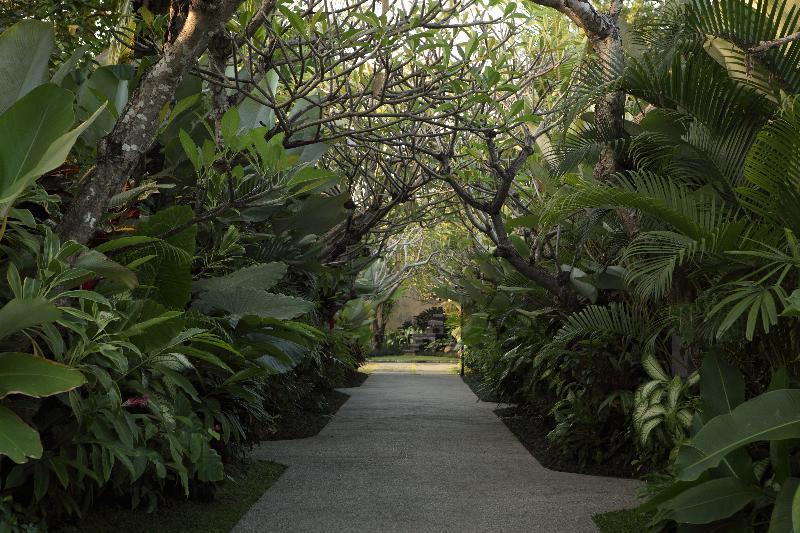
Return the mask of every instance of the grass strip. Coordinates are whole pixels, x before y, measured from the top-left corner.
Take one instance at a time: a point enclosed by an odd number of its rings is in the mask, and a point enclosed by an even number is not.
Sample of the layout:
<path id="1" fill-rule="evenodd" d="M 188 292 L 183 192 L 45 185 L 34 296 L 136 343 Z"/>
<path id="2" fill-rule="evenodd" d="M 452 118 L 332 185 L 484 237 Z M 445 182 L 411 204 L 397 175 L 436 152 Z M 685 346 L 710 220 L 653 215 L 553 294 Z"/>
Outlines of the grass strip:
<path id="1" fill-rule="evenodd" d="M 133 510 L 109 505 L 96 508 L 77 526 L 61 530 L 65 532 L 108 533 L 148 533 L 152 532 L 165 533 L 228 533 L 246 512 L 281 475 L 287 467 L 277 463 L 262 461 L 250 461 L 245 463 L 226 466 L 226 472 L 231 478 L 221 484 L 213 501 L 205 502 L 182 500 L 168 500 L 152 514 L 148 514 L 141 510 Z"/>
<path id="2" fill-rule="evenodd" d="M 387 362 L 410 363 L 443 363 L 458 362 L 458 356 L 446 354 L 438 355 L 439 354 L 427 355 L 423 354 L 419 355 L 403 354 L 398 355 L 390 355 L 369 357 L 367 362 Z"/>
<path id="3" fill-rule="evenodd" d="M 601 533 L 642 533 L 648 530 L 648 523 L 653 515 L 641 511 L 637 508 L 620 510 L 594 515 L 593 520 L 599 529 Z"/>

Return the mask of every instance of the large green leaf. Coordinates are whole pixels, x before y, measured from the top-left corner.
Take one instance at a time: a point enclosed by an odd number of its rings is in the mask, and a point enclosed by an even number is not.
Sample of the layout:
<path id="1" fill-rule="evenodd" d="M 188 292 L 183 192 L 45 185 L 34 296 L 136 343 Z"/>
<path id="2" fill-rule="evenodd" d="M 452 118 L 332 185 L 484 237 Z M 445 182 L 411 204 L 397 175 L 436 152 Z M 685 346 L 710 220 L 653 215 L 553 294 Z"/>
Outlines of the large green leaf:
<path id="1" fill-rule="evenodd" d="M 32 20 L 22 20 L 9 28 L 0 35 L 0 113 L 2 113 L 22 97 L 33 89 L 47 81 L 48 77 L 48 64 L 53 46 L 53 35 L 50 25 L 40 21 Z"/>
<path id="2" fill-rule="evenodd" d="M 339 176 L 332 171 L 314 166 L 304 166 L 291 175 L 287 184 L 293 196 L 298 196 L 312 192 L 325 190 L 335 184 L 340 180 Z"/>
<path id="3" fill-rule="evenodd" d="M 7 201 L 9 195 L 14 193 L 13 186 L 37 166 L 49 147 L 72 126 L 74 119 L 72 106 L 73 94 L 50 83 L 39 87 L 18 101 L 0 116 L 0 202 Z"/>
<path id="4" fill-rule="evenodd" d="M 288 267 L 285 263 L 277 262 L 272 262 L 246 267 L 227 275 L 219 277 L 199 280 L 195 284 L 196 289 L 203 290 L 225 290 L 238 288 L 247 288 L 263 290 L 269 290 L 280 280 L 285 276 Z"/>
<path id="5" fill-rule="evenodd" d="M 236 320 L 247 315 L 286 320 L 294 318 L 308 312 L 313 308 L 313 304 L 309 301 L 294 297 L 246 288 L 238 288 L 231 290 L 212 290 L 202 292 L 195 305 L 200 311 L 209 312 L 216 310 L 223 311 Z"/>
<path id="6" fill-rule="evenodd" d="M 625 290 L 625 278 L 628 273 L 623 267 L 611 265 L 600 271 L 589 275 L 575 276 L 573 280 L 588 283 L 602 290 Z"/>
<path id="7" fill-rule="evenodd" d="M 117 263 L 98 251 L 93 250 L 89 250 L 80 254 L 76 259 L 74 263 L 75 267 L 91 271 L 98 275 L 110 280 L 117 282 L 130 289 L 135 288 L 138 283 L 135 273 L 126 267 Z"/>
<path id="8" fill-rule="evenodd" d="M 685 480 L 695 479 L 708 469 L 715 467 L 729 454 L 752 442 L 771 440 L 782 440 L 800 437 L 800 389 L 784 389 L 764 393 L 736 407 L 731 413 L 715 417 L 702 427 L 691 441 L 680 449 L 675 465 L 679 478 Z"/>
<path id="9" fill-rule="evenodd" d="M 705 357 L 700 371 L 701 379 L 700 384 L 701 396 L 703 400 L 703 414 L 705 419 L 709 420 L 719 415 L 730 413 L 733 409 L 744 402 L 745 388 L 743 377 L 738 370 L 716 356 Z"/>
<path id="10" fill-rule="evenodd" d="M 312 139 L 317 133 L 318 126 L 298 127 L 304 124 L 308 124 L 320 119 L 322 112 L 322 107 L 319 103 L 320 99 L 318 95 L 312 95 L 307 98 L 299 99 L 293 106 L 289 113 L 289 120 L 292 124 L 294 131 L 290 139 L 294 141 L 307 141 Z"/>
<path id="11" fill-rule="evenodd" d="M 301 236 L 309 234 L 322 235 L 347 218 L 349 211 L 343 207 L 350 199 L 350 194 L 346 192 L 335 196 L 330 196 L 322 194 L 313 194 L 304 200 L 300 210 L 290 217 L 273 220 L 273 226 L 276 232 L 291 231 L 297 236 Z"/>
<path id="12" fill-rule="evenodd" d="M 293 148 L 287 150 L 287 154 L 297 156 L 297 164 L 312 163 L 316 163 L 320 158 L 330 147 L 324 143 L 315 143 L 307 145 Z"/>
<path id="13" fill-rule="evenodd" d="M 133 78 L 135 70 L 133 65 L 110 65 L 96 68 L 89 78 L 81 85 L 77 95 L 78 108 L 77 112 L 79 120 L 85 118 L 97 112 L 102 106 L 106 107 L 84 134 L 84 140 L 90 144 L 94 144 L 112 129 L 116 122 L 117 118 L 128 101 L 129 81 Z"/>
<path id="14" fill-rule="evenodd" d="M 792 520 L 793 532 L 797 532 L 800 531 L 800 490 L 796 490 L 793 496 L 791 506 L 791 514 Z"/>
<path id="15" fill-rule="evenodd" d="M 270 129 L 274 126 L 275 117 L 273 109 L 251 98 L 246 98 L 238 107 L 239 117 L 240 115 L 239 132 L 245 132 L 258 127 L 265 127 Z M 274 98 L 278 82 L 278 74 L 273 70 L 269 70 L 258 84 L 258 88 L 254 88 L 251 94 L 256 98 L 263 101 L 265 97 L 262 91 Z"/>
<path id="16" fill-rule="evenodd" d="M 37 178 L 63 164 L 79 135 L 96 117 L 102 111 L 102 107 L 91 117 L 77 128 L 70 130 L 74 120 L 72 106 L 73 94 L 52 84 L 44 84 L 32 90 L 0 116 L 0 216 L 6 209 L 3 205 L 7 206 Z"/>
<path id="17" fill-rule="evenodd" d="M 221 481 L 224 476 L 224 468 L 220 455 L 208 443 L 202 441 L 195 447 L 199 449 L 199 455 L 196 459 L 197 473 L 199 481 L 208 482 Z M 199 434 L 195 434 L 199 438 Z"/>
<path id="18" fill-rule="evenodd" d="M 569 274 L 570 283 L 574 290 L 590 301 L 591 303 L 595 303 L 598 296 L 598 288 L 589 282 L 583 280 L 587 278 L 587 274 L 579 268 L 570 266 L 565 264 L 566 265 L 561 265 L 561 272 L 568 272 Z"/>
<path id="19" fill-rule="evenodd" d="M 728 414 L 745 401 L 745 386 L 743 378 L 739 371 L 717 356 L 709 355 L 703 361 L 700 372 L 701 378 L 700 387 L 703 404 L 702 421 L 708 421 L 719 415 Z M 745 482 L 755 483 L 752 460 L 744 448 L 739 448 L 726 455 L 721 462 L 719 469 L 721 474 L 734 476 Z"/>
<path id="20" fill-rule="evenodd" d="M 246 341 L 250 349 L 255 350 L 264 354 L 257 358 L 258 363 L 265 367 L 271 373 L 284 373 L 289 371 L 295 367 L 309 354 L 309 349 L 297 343 L 270 335 L 259 333 L 246 335 Z"/>
<path id="21" fill-rule="evenodd" d="M 692 481 L 675 481 L 668 485 L 646 501 L 638 509 L 643 512 L 651 512 L 673 499 L 690 488 L 699 485 L 708 480 L 705 478 Z"/>
<path id="22" fill-rule="evenodd" d="M 90 47 L 89 43 L 84 45 L 74 50 L 68 59 L 62 62 L 51 77 L 50 81 L 55 84 L 61 86 L 65 86 L 65 80 L 69 79 L 68 83 L 74 81 L 68 77 L 75 69 L 78 64 L 86 54 Z"/>
<path id="23" fill-rule="evenodd" d="M 474 313 L 469 315 L 461 330 L 461 338 L 463 343 L 469 345 L 478 345 L 482 340 L 489 329 L 487 313 Z"/>
<path id="24" fill-rule="evenodd" d="M 5 455 L 11 458 L 15 463 L 22 463 L 26 462 L 28 457 L 40 458 L 43 451 L 38 432 L 29 426 L 12 411 L 6 407 L 0 406 L 0 455 Z"/>
<path id="25" fill-rule="evenodd" d="M 74 389 L 85 383 L 85 377 L 77 370 L 69 367 L 34 355 L 21 353 L 0 353 L 0 399 L 10 394 L 21 394 L 33 397 L 45 397 Z"/>
<path id="26" fill-rule="evenodd" d="M 10 301 L 0 308 L 0 339 L 23 329 L 43 324 L 52 323 L 60 318 L 61 313 L 57 307 L 44 298 L 20 299 L 15 298 Z"/>
<path id="27" fill-rule="evenodd" d="M 729 517 L 763 494 L 759 488 L 747 484 L 735 478 L 725 477 L 726 478 L 713 479 L 689 488 L 682 492 L 674 498 L 663 504 L 661 508 L 667 511 L 665 517 L 675 520 L 679 523 L 698 524 L 706 524 Z"/>

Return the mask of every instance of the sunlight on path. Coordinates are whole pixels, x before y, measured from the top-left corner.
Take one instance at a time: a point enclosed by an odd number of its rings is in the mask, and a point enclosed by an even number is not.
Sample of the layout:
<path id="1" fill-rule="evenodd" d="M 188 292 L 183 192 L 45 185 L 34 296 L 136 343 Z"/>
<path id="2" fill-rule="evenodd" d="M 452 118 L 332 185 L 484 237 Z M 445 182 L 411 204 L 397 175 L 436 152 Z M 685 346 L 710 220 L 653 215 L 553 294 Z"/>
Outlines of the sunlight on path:
<path id="1" fill-rule="evenodd" d="M 493 412 L 495 404 L 480 402 L 458 376 L 446 373 L 447 365 L 441 365 L 443 373 L 416 363 L 414 371 L 389 370 L 381 363 L 361 387 L 345 390 L 351 397 L 319 435 L 304 440 L 265 442 L 253 452 L 256 457 L 289 465 L 286 472 L 240 521 L 233 533 L 268 532 L 503 532 L 583 533 L 596 531 L 590 517 L 596 513 L 635 505 L 636 481 L 569 474 L 546 470 L 530 455 Z"/>
<path id="2" fill-rule="evenodd" d="M 378 373 L 393 373 L 395 372 L 417 374 L 417 373 L 444 374 L 457 374 L 459 370 L 459 362 L 433 363 L 419 363 L 413 362 L 409 363 L 391 362 L 368 362 L 361 370 L 369 374 Z"/>

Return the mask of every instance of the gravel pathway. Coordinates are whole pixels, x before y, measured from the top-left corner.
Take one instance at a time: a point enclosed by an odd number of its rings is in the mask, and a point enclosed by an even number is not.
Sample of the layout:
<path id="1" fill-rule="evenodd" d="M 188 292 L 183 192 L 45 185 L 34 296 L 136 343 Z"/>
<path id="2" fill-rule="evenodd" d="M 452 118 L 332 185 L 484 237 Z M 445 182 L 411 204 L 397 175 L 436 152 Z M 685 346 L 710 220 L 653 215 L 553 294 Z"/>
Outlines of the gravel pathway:
<path id="1" fill-rule="evenodd" d="M 590 517 L 596 513 L 635 505 L 636 481 L 561 473 L 542 468 L 492 411 L 497 404 L 480 402 L 457 375 L 424 370 L 415 373 L 383 372 L 377 367 L 360 388 L 344 389 L 351 397 L 319 435 L 307 439 L 266 442 L 253 452 L 256 457 L 286 464 L 290 468 L 235 526 L 234 533 L 259 532 L 528 532 L 579 533 L 596 531 Z"/>

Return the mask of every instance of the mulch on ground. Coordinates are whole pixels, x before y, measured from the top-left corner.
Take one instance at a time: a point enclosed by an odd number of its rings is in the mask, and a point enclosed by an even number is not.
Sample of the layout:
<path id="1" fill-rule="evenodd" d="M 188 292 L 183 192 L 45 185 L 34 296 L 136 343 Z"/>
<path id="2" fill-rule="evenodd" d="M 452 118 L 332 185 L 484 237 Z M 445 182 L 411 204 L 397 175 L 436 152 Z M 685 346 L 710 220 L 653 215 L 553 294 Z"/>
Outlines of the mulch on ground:
<path id="1" fill-rule="evenodd" d="M 350 370 L 334 385 L 338 388 L 352 388 L 361 386 L 364 382 L 369 376 L 368 374 L 354 370 Z"/>
<path id="2" fill-rule="evenodd" d="M 308 438 L 317 435 L 325 426 L 342 405 L 351 397 L 347 394 L 334 390 L 330 390 L 322 396 L 314 408 L 298 411 L 288 414 L 281 415 L 276 424 L 277 429 L 274 433 L 270 433 L 263 436 L 264 440 L 282 440 Z"/>
<path id="3" fill-rule="evenodd" d="M 497 415 L 532 455 L 546 468 L 557 471 L 590 475 L 624 478 L 638 478 L 633 469 L 623 457 L 599 464 L 588 463 L 584 465 L 579 463 L 552 450 L 546 436 L 556 426 L 552 418 L 525 406 L 510 406 L 494 410 Z"/>
<path id="4" fill-rule="evenodd" d="M 307 438 L 317 435 L 327 424 L 343 404 L 351 397 L 347 394 L 334 389 L 330 389 L 321 392 L 319 397 L 305 408 L 294 412 L 281 415 L 277 422 L 277 430 L 273 433 L 269 433 L 262 436 L 263 440 L 283 440 Z M 351 388 L 360 386 L 369 376 L 361 372 L 353 371 L 345 374 L 335 385 L 339 388 Z"/>

